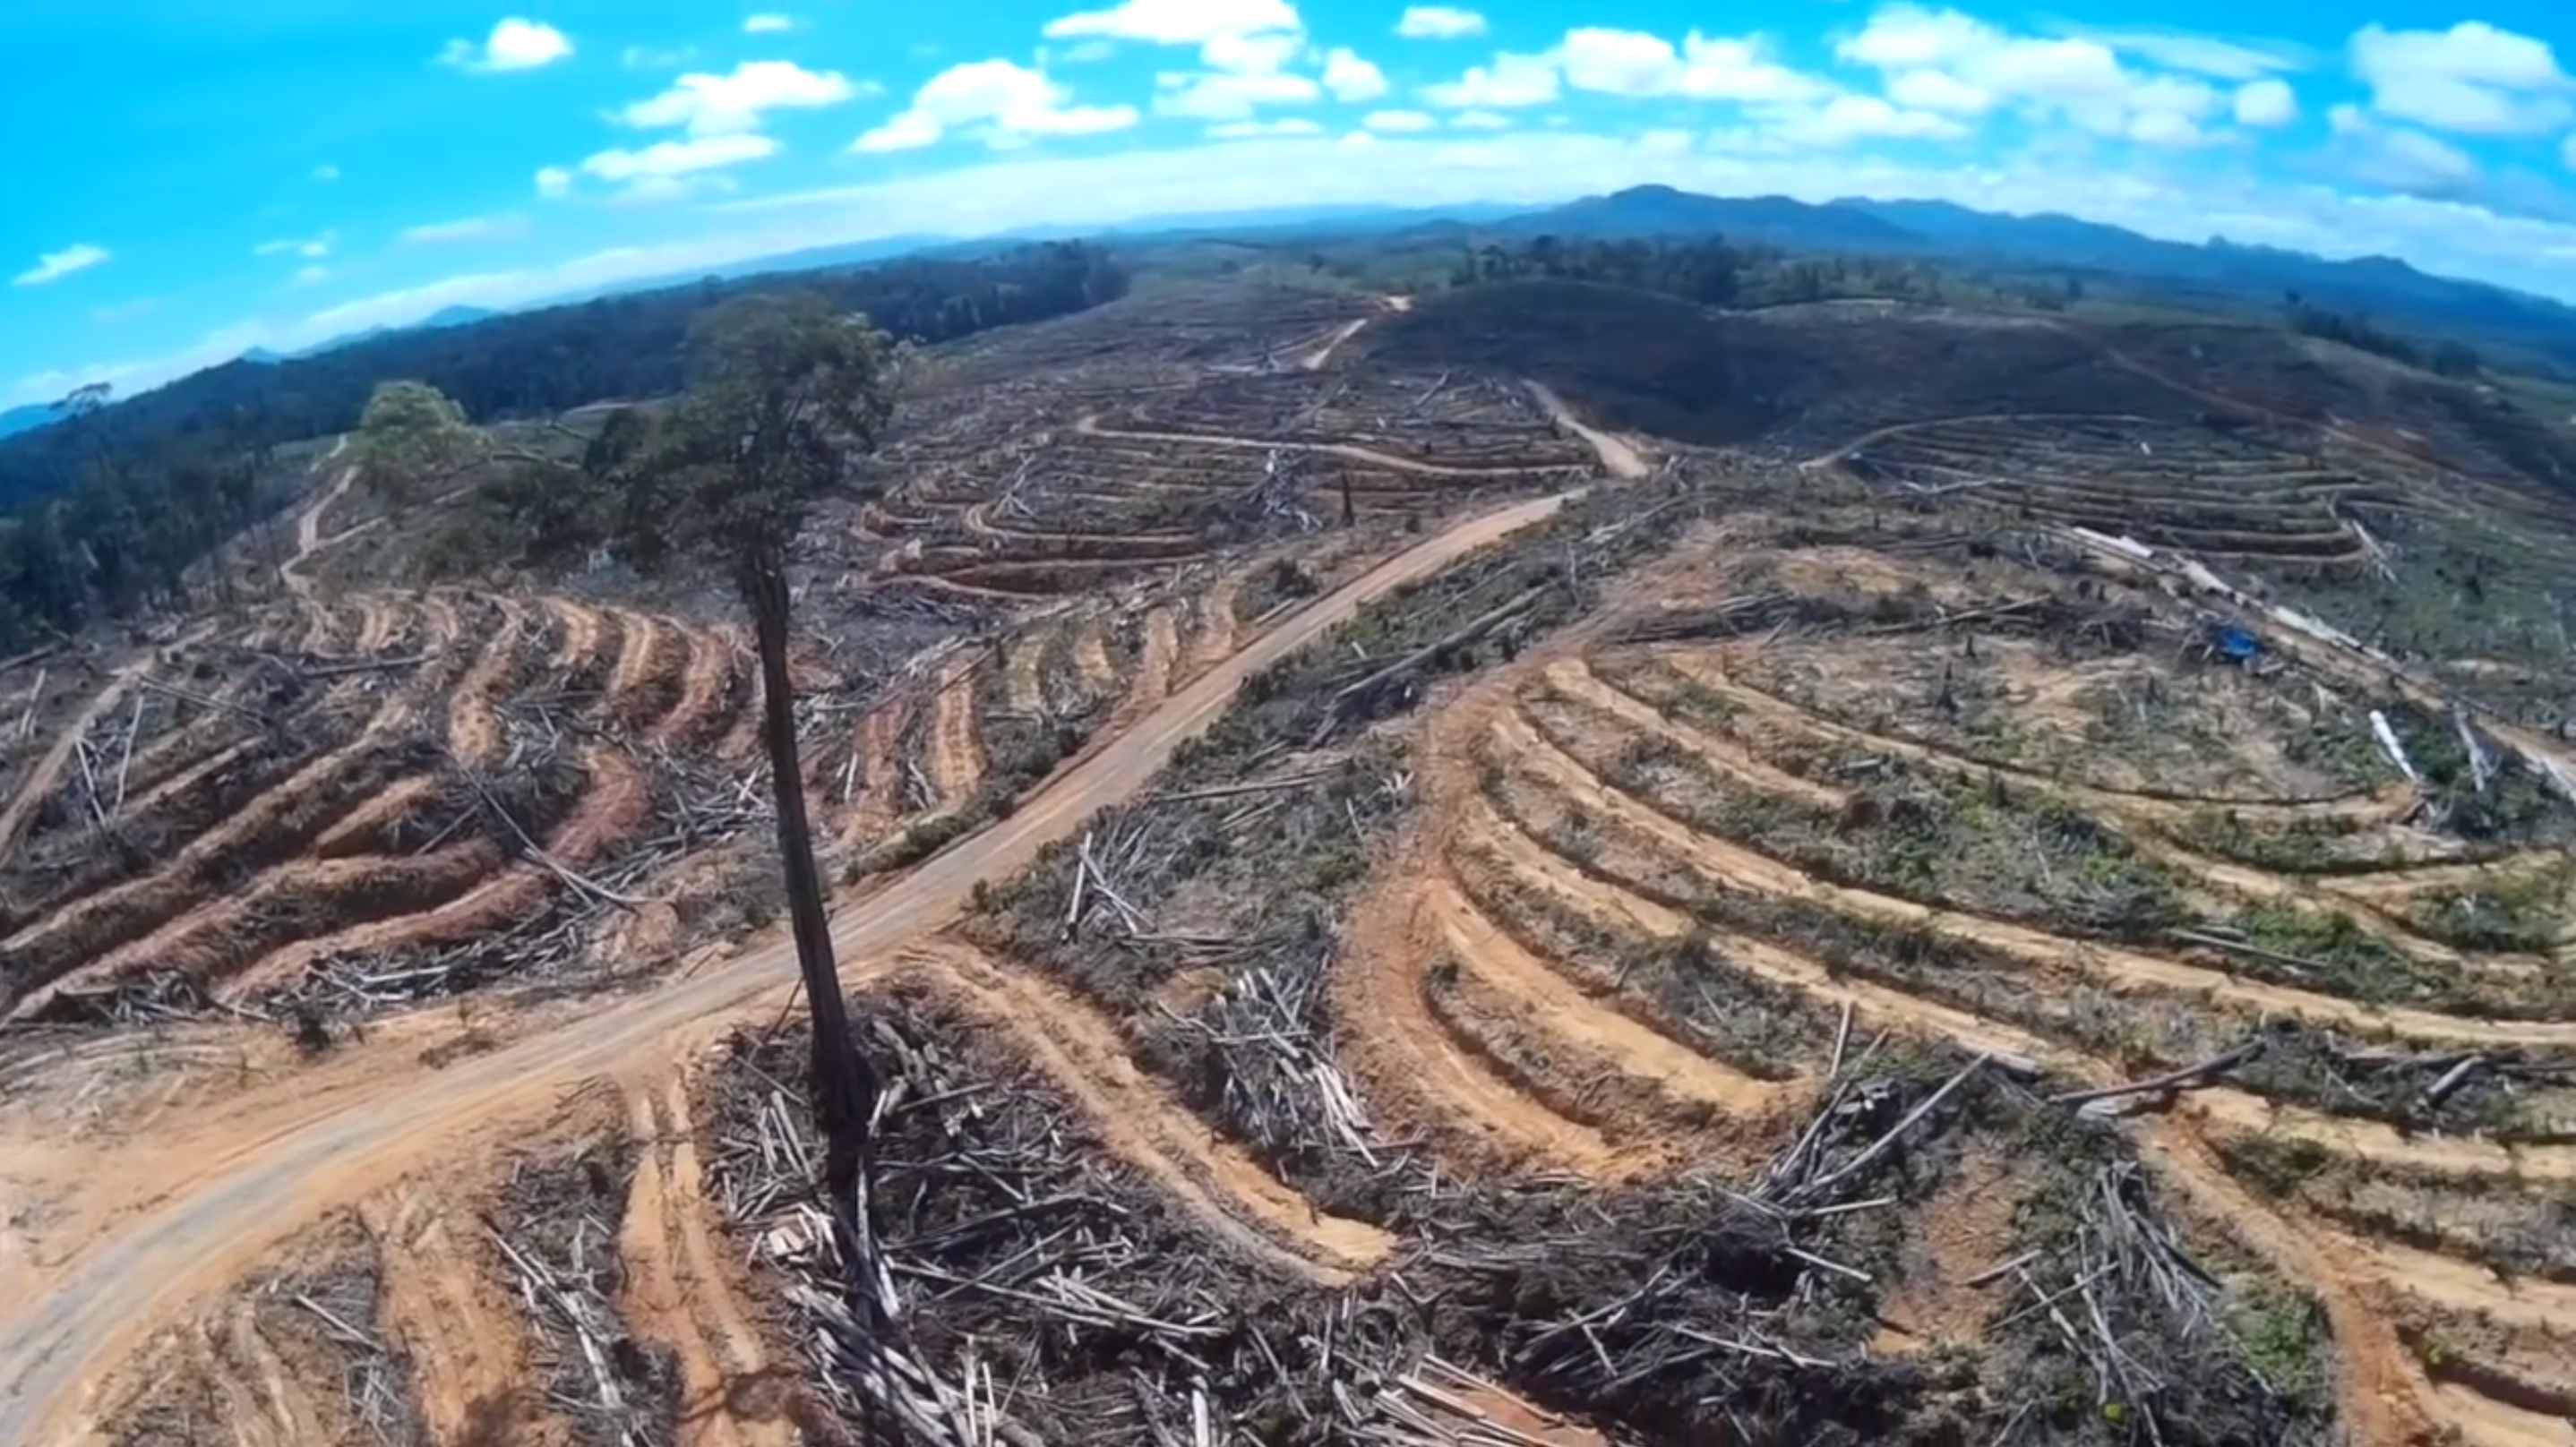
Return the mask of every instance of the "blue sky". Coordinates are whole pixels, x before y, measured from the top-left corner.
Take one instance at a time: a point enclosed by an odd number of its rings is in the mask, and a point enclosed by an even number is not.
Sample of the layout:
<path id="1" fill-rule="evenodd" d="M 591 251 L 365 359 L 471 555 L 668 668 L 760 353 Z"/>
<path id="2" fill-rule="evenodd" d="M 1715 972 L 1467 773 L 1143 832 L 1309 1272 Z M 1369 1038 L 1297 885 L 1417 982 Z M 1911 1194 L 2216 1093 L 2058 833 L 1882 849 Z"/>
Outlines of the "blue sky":
<path id="1" fill-rule="evenodd" d="M 1063 0 L 1059 3 L 550 4 L 348 6 L 336 0 L 10 0 L 0 82 L 24 122 L 0 246 L 0 406 L 52 399 L 91 379 L 130 393 L 260 345 L 284 349 L 462 304 L 498 306 L 834 241 L 1307 203 L 1550 201 L 1651 180 L 1718 192 L 1942 197 L 2004 211 L 2060 210 L 2186 241 L 2219 234 L 2343 255 L 2379 253 L 2576 301 L 2576 19 L 2563 4 L 2365 3 L 2352 13 L 2269 0 L 1989 5 L 1587 0 L 1579 7 L 1496 0 L 1414 8 L 1378 0 Z"/>

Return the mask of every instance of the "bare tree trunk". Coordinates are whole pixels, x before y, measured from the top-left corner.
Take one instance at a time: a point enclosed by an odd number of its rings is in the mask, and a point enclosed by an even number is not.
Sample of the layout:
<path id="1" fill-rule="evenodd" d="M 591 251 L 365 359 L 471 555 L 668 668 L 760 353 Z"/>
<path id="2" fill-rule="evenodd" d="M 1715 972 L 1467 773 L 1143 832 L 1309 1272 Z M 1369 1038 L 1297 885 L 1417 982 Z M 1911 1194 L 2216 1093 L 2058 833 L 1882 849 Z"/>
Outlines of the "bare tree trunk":
<path id="1" fill-rule="evenodd" d="M 852 1041 L 810 836 L 787 664 L 789 598 L 782 562 L 775 549 L 764 549 L 752 562 L 746 582 L 754 613 L 764 688 L 765 738 L 772 768 L 779 840 L 795 944 L 813 1021 L 812 1069 L 819 1126 L 827 1143 L 826 1178 L 836 1217 L 858 1208 L 860 1183 L 869 1152 L 868 1136 L 881 1085 L 877 1074 Z"/>

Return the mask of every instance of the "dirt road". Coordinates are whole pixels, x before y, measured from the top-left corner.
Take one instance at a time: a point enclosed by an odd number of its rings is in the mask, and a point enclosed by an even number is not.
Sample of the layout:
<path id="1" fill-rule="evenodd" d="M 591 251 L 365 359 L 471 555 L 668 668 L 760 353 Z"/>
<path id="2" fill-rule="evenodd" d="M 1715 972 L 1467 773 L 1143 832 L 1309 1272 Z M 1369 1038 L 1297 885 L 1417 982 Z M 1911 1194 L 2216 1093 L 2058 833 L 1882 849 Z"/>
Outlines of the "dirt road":
<path id="1" fill-rule="evenodd" d="M 1569 464 L 1478 466 L 1460 466 L 1428 463 L 1351 444 L 1278 440 L 1229 435 L 1113 428 L 1103 425 L 1097 413 L 1077 420 L 1076 433 L 1133 441 L 1163 442 L 1284 452 L 1307 452 L 1341 457 L 1379 467 L 1427 476 L 1484 479 L 1562 474 L 1580 470 Z M 1568 422 L 1594 446 L 1607 470 L 1616 477 L 1643 477 L 1644 465 L 1625 444 Z"/>
<path id="2" fill-rule="evenodd" d="M 298 518 L 296 553 L 280 567 L 280 578 L 289 589 L 297 594 L 310 596 L 312 583 L 298 572 L 299 566 L 324 544 L 319 528 L 324 514 L 352 486 L 358 470 L 352 466 L 343 469 L 334 483 Z M 348 437 L 343 435 L 332 449 L 314 464 L 316 470 L 341 455 L 348 445 Z"/>
<path id="3" fill-rule="evenodd" d="M 14 1303 L 0 1328 L 0 1443 L 69 1440 L 78 1434 L 82 1388 L 175 1302 L 223 1284 L 260 1250 L 408 1168 L 450 1158 L 474 1126 L 544 1108 L 560 1088 L 656 1046 L 662 1037 L 792 981 L 793 952 L 781 943 L 653 993 L 608 1003 L 580 1024 L 450 1065 L 432 1078 L 391 1081 L 249 1147 L 122 1221 L 121 1231 L 43 1269 L 42 1290 Z M 995 826 L 962 841 L 836 918 L 833 938 L 852 976 L 884 963 L 896 948 L 954 917 L 977 879 L 1007 877 L 1096 809 L 1129 797 L 1229 705 L 1237 685 L 1352 615 L 1363 604 L 1557 512 L 1577 491 L 1521 503 L 1462 523 L 1392 558 L 1299 611 L 1169 698 Z"/>
<path id="4" fill-rule="evenodd" d="M 1596 452 L 1607 474 L 1615 478 L 1636 479 L 1648 476 L 1651 470 L 1641 454 L 1627 442 L 1591 427 L 1580 421 L 1558 395 L 1545 386 L 1529 380 L 1524 385 L 1559 424 L 1588 444 Z"/>

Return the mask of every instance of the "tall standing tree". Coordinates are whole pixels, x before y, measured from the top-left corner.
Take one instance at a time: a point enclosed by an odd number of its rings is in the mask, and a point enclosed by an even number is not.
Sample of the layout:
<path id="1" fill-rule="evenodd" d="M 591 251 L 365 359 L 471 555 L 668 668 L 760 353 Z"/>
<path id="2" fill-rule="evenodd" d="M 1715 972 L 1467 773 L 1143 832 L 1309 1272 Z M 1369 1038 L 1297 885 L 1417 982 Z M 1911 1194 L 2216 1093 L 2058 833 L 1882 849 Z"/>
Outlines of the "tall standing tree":
<path id="1" fill-rule="evenodd" d="M 889 418 L 902 354 L 863 317 L 844 315 L 818 293 L 794 292 L 741 296 L 707 311 L 691 329 L 689 391 L 658 428 L 624 429 L 617 436 L 629 460 L 591 459 L 593 470 L 624 474 L 614 531 L 624 551 L 642 562 L 677 553 L 704 553 L 728 564 L 754 618 L 763 681 L 765 738 L 776 800 L 777 829 L 795 944 L 814 1023 L 812 1060 L 819 1123 L 827 1143 L 826 1177 L 836 1209 L 860 1226 L 867 1134 L 880 1089 L 879 1076 L 851 1039 L 808 823 L 788 661 L 791 598 L 787 554 L 813 501 L 850 486 Z"/>

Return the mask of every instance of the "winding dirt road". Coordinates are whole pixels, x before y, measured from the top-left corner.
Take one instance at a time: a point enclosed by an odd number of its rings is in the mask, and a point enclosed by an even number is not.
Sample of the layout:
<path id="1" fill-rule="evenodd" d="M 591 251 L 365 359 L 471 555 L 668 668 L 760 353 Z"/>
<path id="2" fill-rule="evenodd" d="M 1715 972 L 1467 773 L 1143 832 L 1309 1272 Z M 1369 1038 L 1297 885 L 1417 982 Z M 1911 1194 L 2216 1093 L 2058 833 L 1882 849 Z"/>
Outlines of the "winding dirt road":
<path id="1" fill-rule="evenodd" d="M 430 1078 L 405 1077 L 316 1106 L 312 1115 L 217 1162 L 197 1161 L 149 1205 L 121 1218 L 118 1231 L 41 1270 L 38 1290 L 14 1303 L 0 1330 L 0 1443 L 64 1440 L 78 1432 L 87 1387 L 173 1303 L 220 1286 L 257 1252 L 408 1169 L 450 1160 L 469 1130 L 543 1108 L 563 1087 L 656 1048 L 663 1037 L 790 983 L 793 951 L 781 942 L 652 993 L 604 1004 L 575 1030 L 556 1030 L 451 1065 Z M 1468 520 L 1401 553 L 1298 611 L 1138 719 L 1134 726 L 1073 766 L 1005 821 L 966 839 L 838 916 L 833 937 L 850 976 L 861 978 L 888 963 L 896 949 L 955 917 L 977 879 L 1007 877 L 1097 809 L 1131 796 L 1229 705 L 1237 685 L 1351 616 L 1360 606 L 1555 513 L 1580 489 L 1518 504 Z"/>

